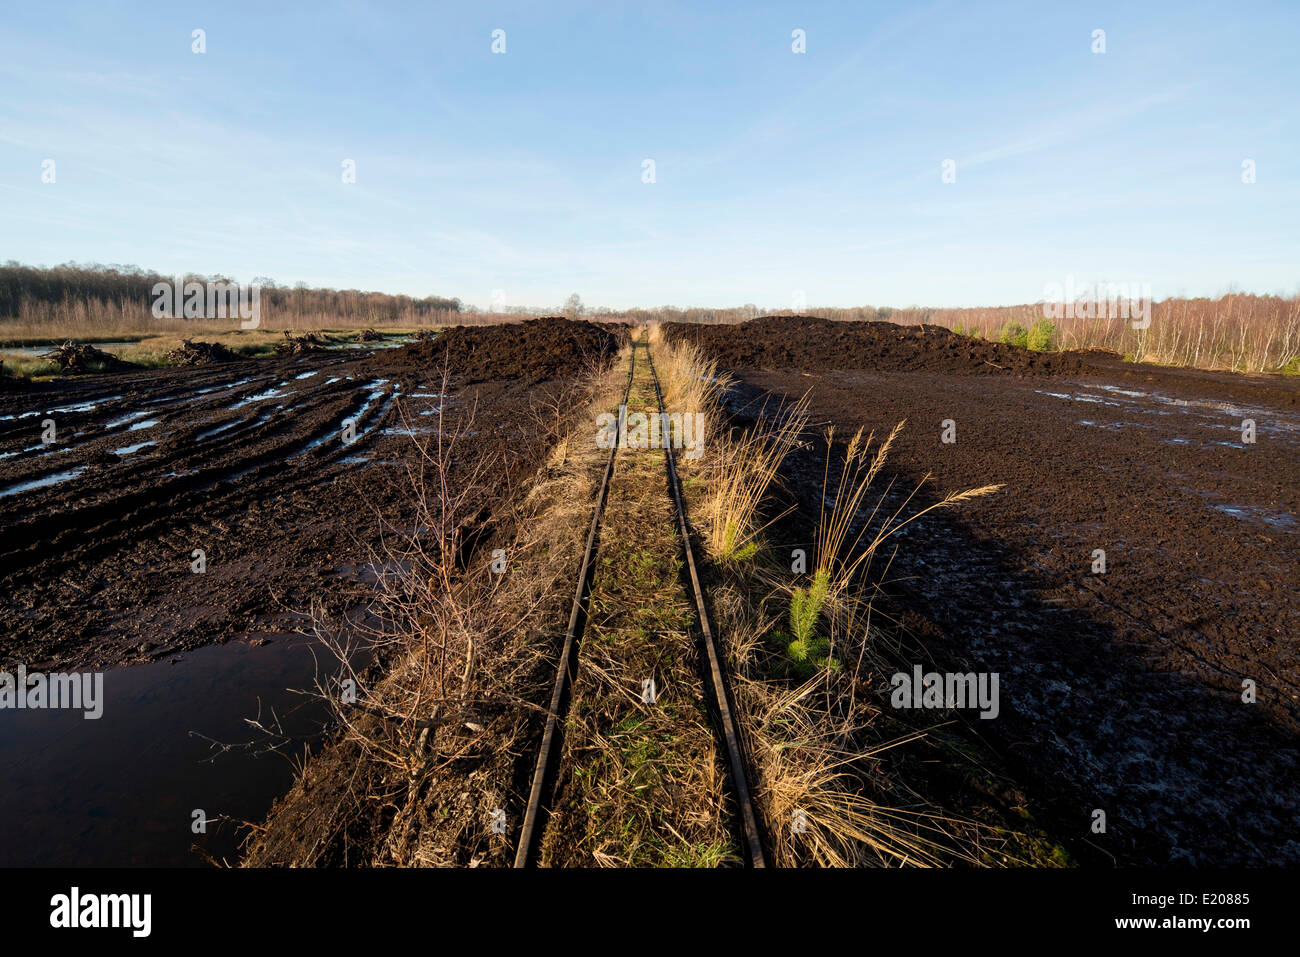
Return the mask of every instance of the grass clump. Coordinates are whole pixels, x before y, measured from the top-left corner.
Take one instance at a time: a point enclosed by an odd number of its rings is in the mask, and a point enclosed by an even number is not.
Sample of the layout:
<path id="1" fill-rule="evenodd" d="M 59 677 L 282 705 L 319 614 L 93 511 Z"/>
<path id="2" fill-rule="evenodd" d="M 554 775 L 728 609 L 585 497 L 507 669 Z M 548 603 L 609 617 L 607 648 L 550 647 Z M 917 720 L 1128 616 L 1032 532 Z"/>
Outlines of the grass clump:
<path id="1" fill-rule="evenodd" d="M 704 417 L 704 458 L 695 463 L 682 456 L 678 465 L 685 486 L 704 480 L 713 491 L 706 500 L 702 525 L 707 550 L 713 559 L 727 564 L 752 560 L 759 551 L 758 533 L 773 520 L 760 517 L 760 506 L 785 457 L 797 443 L 808 421 L 808 404 L 805 398 L 779 409 L 774 417 L 781 423 L 777 428 L 736 436 L 723 434 L 716 424 L 720 417 L 720 397 L 731 381 L 719 372 L 716 362 L 707 358 L 697 346 L 686 342 L 664 342 L 657 324 L 651 324 L 648 333 L 668 413 L 685 412 Z"/>
<path id="2" fill-rule="evenodd" d="M 994 491 L 995 486 L 952 494 L 907 516 L 911 495 L 896 508 L 885 508 L 887 489 L 878 497 L 868 493 L 902 424 L 877 446 L 861 429 L 846 446 L 827 429 L 826 463 L 807 571 L 796 581 L 765 544 L 775 522 L 790 512 L 771 502 L 787 452 L 809 445 L 801 436 L 808 416 L 805 396 L 798 432 L 792 429 L 789 406 L 759 414 L 757 425 L 725 434 L 721 447 L 712 446 L 706 484 L 687 486 L 688 512 L 697 516 L 712 568 L 705 570 L 716 626 L 734 683 L 735 713 L 752 764 L 755 801 L 770 840 L 771 861 L 777 866 L 937 866 L 957 862 L 980 864 L 990 843 L 989 859 L 1003 864 L 1011 857 L 1006 840 L 994 829 L 923 808 L 916 793 L 898 776 L 894 755 L 926 737 L 925 730 L 902 726 L 883 714 L 874 688 L 897 654 L 896 639 L 872 625 L 869 591 L 862 583 L 872 556 L 890 534 L 927 512 Z M 745 546 L 754 546 L 754 561 L 740 562 L 733 558 Z"/>
<path id="3" fill-rule="evenodd" d="M 776 416 L 778 424 L 769 430 L 753 430 L 731 438 L 720 448 L 714 447 L 713 466 L 709 484 L 713 491 L 705 501 L 702 524 L 710 557 L 725 564 L 750 560 L 758 553 L 760 532 L 780 516 L 764 519 L 761 507 L 784 459 L 797 444 L 808 420 L 808 404 L 806 396 L 778 410 Z"/>
<path id="4" fill-rule="evenodd" d="M 0 361 L 3 365 L 5 375 L 16 378 L 31 379 L 56 375 L 60 372 L 57 362 L 38 356 L 30 356 L 22 354 L 8 353 L 0 356 Z"/>

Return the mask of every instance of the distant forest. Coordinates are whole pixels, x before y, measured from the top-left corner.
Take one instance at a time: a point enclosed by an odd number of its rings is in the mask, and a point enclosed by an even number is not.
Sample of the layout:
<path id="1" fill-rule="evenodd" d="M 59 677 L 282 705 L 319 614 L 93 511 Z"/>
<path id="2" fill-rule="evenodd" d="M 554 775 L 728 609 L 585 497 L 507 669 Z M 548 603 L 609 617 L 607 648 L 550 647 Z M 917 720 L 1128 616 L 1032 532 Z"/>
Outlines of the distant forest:
<path id="1" fill-rule="evenodd" d="M 160 282 L 171 284 L 176 278 L 130 266 L 69 263 L 49 268 L 26 266 L 11 260 L 0 267 L 0 317 L 35 319 L 100 305 L 117 314 L 151 311 L 154 285 Z M 309 287 L 300 283 L 293 286 L 280 286 L 273 280 L 258 276 L 248 284 L 260 287 L 260 306 L 267 315 L 283 318 L 314 315 L 330 315 L 344 321 L 383 323 L 416 320 L 463 311 L 460 299 L 432 296 L 420 298 L 376 292 Z M 231 281 L 227 276 L 187 274 L 180 278 L 187 281 Z"/>

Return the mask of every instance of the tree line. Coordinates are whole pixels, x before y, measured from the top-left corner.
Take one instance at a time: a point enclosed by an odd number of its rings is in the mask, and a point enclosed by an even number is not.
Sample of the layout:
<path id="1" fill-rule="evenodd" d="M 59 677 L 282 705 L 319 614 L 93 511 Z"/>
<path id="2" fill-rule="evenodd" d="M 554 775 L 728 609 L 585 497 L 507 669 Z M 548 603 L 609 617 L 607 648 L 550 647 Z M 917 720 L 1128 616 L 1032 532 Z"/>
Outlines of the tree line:
<path id="1" fill-rule="evenodd" d="M 53 267 L 26 266 L 11 260 L 0 266 L 0 317 L 16 317 L 35 307 L 84 303 L 103 303 L 121 311 L 137 307 L 148 312 L 153 300 L 155 283 L 172 283 L 175 278 L 133 266 L 68 263 Z M 431 296 L 420 298 L 376 292 L 310 287 L 305 284 L 281 285 L 266 277 L 257 277 L 248 285 L 260 287 L 262 309 L 279 316 L 330 314 L 341 318 L 379 322 L 451 312 L 459 313 L 463 306 L 458 298 Z M 192 274 L 181 276 L 184 281 L 231 282 L 228 276 Z"/>

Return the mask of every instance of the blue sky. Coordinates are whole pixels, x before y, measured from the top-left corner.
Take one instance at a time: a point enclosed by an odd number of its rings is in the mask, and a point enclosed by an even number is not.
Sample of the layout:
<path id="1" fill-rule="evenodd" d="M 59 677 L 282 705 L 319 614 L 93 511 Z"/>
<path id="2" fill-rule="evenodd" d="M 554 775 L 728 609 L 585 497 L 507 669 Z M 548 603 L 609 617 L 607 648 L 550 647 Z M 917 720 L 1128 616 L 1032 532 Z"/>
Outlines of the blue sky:
<path id="1" fill-rule="evenodd" d="M 590 305 L 789 306 L 798 290 L 810 305 L 978 305 L 1037 301 L 1049 282 L 1150 282 L 1155 296 L 1300 291 L 1300 6 L 1293 3 L 1173 4 L 943 3 L 629 4 L 607 3 L 8 3 L 0 20 L 0 258 L 28 263 L 97 262 L 413 294 L 453 295 L 486 308 L 500 289 L 508 305 L 557 305 L 574 290 Z M 193 29 L 206 30 L 206 53 L 191 52 Z M 805 30 L 807 53 L 792 53 L 792 30 Z M 1092 30 L 1106 30 L 1106 53 L 1092 53 Z M 506 53 L 492 54 L 492 30 L 505 30 Z M 356 183 L 342 183 L 343 160 L 356 161 Z M 1255 161 L 1257 182 L 1241 183 L 1244 159 Z M 55 160 L 55 183 L 41 183 L 43 160 Z M 656 182 L 642 183 L 643 160 L 654 160 Z M 943 160 L 955 161 L 956 182 L 942 182 Z"/>

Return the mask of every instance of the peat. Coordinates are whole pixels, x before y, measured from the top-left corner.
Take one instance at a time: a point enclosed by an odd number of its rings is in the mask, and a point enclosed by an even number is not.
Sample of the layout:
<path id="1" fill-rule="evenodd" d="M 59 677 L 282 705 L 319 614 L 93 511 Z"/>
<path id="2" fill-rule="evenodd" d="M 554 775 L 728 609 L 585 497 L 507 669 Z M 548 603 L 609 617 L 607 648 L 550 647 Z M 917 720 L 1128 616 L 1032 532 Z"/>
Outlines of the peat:
<path id="1" fill-rule="evenodd" d="M 167 357 L 177 365 L 194 365 L 204 363 L 234 361 L 240 356 L 221 343 L 212 343 L 183 339 L 181 346 L 171 351 Z"/>
<path id="2" fill-rule="evenodd" d="M 1199 866 L 1293 864 L 1300 860 L 1294 824 L 1300 797 L 1300 671 L 1297 667 L 1300 483 L 1300 383 L 1289 377 L 1237 375 L 1116 363 L 1101 377 L 1051 381 L 846 370 L 807 377 L 796 371 L 747 373 L 730 394 L 738 415 L 754 416 L 768 394 L 797 396 L 810 391 L 814 419 L 835 424 L 841 437 L 864 425 L 879 437 L 906 418 L 877 487 L 881 493 L 892 482 L 886 515 L 928 474 L 930 481 L 904 512 L 910 514 L 945 492 L 1000 482 L 1005 490 L 948 512 L 936 512 L 891 539 L 882 616 L 902 620 L 926 651 L 926 669 L 999 672 L 1003 710 L 995 722 L 953 714 L 996 743 L 1036 807 L 1048 806 L 1059 830 L 1078 834 L 1099 864 Z M 818 517 L 823 442 L 790 457 L 784 476 L 809 529 Z M 1103 837 L 1087 830 L 1092 808 L 1106 809 L 1109 829 Z M 1250 446 L 1241 442 L 1241 421 L 1255 419 L 1260 437 Z M 940 422 L 955 417 L 959 441 L 941 443 Z M 1246 678 L 1259 687 L 1255 704 L 1241 700 Z M 1095 549 L 1106 550 L 1106 572 L 1094 573 Z M 806 541 L 778 540 L 781 548 L 808 547 Z"/>
<path id="3" fill-rule="evenodd" d="M 468 382 L 521 379 L 539 381 L 572 376 L 582 371 L 589 363 L 606 363 L 617 351 L 625 337 L 589 322 L 548 317 L 515 323 L 473 327 L 457 326 L 449 328 L 434 340 L 414 342 L 400 349 L 388 360 L 395 368 L 434 369 L 446 364 Z"/>
<path id="4" fill-rule="evenodd" d="M 670 339 L 684 339 L 698 344 L 724 368 L 825 370 L 832 369 L 866 369 L 882 371 L 923 371 L 970 375 L 1011 375 L 1030 376 L 1083 375 L 1093 370 L 1081 357 L 1067 353 L 1036 352 L 1016 346 L 959 335 L 942 326 L 928 325 L 907 326 L 886 322 L 841 322 L 806 316 L 772 316 L 733 325 L 706 325 L 691 323 L 664 323 L 663 330 Z"/>
<path id="5" fill-rule="evenodd" d="M 48 666 L 106 666 L 147 661 L 210 644 L 298 628 L 313 603 L 331 617 L 365 602 L 385 537 L 408 527 L 414 513 L 409 472 L 421 469 L 419 444 L 433 442 L 439 429 L 467 428 L 473 435 L 455 461 L 468 476 L 485 456 L 497 463 L 480 495 L 485 510 L 535 467 L 548 442 L 531 414 L 537 403 L 571 386 L 579 356 L 608 354 L 615 337 L 597 329 L 564 336 L 551 327 L 544 338 L 533 332 L 524 341 L 555 337 L 550 363 L 513 360 L 509 349 L 457 348 L 445 382 L 442 358 L 412 349 L 334 352 L 72 377 L 43 385 L 0 389 L 0 581 L 4 596 L 0 660 Z M 460 344 L 500 341 L 491 329 L 457 333 Z M 57 422 L 57 442 L 42 444 L 42 421 Z M 192 551 L 206 551 L 206 573 L 191 573 Z M 347 420 L 354 420 L 356 439 L 347 445 L 340 436 Z M 468 359 L 472 375 L 460 375 L 459 358 Z M 545 385 L 521 378 L 551 373 Z"/>

